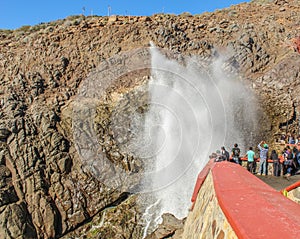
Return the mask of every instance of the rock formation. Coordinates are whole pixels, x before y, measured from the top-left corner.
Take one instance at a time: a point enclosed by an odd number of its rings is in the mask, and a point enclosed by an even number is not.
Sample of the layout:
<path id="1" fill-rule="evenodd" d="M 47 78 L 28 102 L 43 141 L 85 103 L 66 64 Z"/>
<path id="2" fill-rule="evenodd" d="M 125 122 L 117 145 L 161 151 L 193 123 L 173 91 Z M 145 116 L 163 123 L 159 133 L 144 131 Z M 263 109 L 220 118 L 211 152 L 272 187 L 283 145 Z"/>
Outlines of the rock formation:
<path id="1" fill-rule="evenodd" d="M 74 139 L 74 109 L 83 112 L 76 104 L 79 88 L 88 75 L 109 58 L 124 52 L 140 47 L 148 47 L 150 40 L 159 47 L 185 55 L 198 55 L 205 58 L 224 53 L 229 55 L 227 62 L 230 70 L 240 73 L 245 83 L 256 92 L 266 113 L 266 127 L 262 135 L 272 137 L 274 133 L 287 130 L 299 133 L 300 54 L 293 47 L 292 39 L 299 38 L 300 8 L 297 0 L 287 0 L 267 3 L 255 2 L 241 4 L 211 13 L 192 16 L 186 13 L 179 15 L 159 14 L 148 17 L 121 16 L 103 17 L 72 16 L 65 19 L 30 27 L 25 26 L 13 31 L 5 30 L 0 31 L 0 175 L 0 238 L 53 238 L 79 236 L 81 232 L 91 238 L 140 238 L 142 234 L 139 208 L 134 206 L 135 195 L 126 194 L 129 187 L 138 186 L 139 176 L 143 169 L 142 162 L 127 151 L 119 148 L 118 139 L 130 137 L 127 131 L 116 137 L 112 131 L 110 121 L 113 113 L 121 110 L 130 113 L 133 106 L 143 112 L 147 109 L 147 93 L 137 93 L 136 89 L 146 84 L 150 72 L 142 72 L 137 76 L 128 76 L 118 79 L 115 85 L 110 86 L 97 106 L 95 128 L 99 147 L 104 155 L 114 164 L 122 168 L 126 175 L 135 175 L 131 185 L 121 185 L 117 188 L 111 188 L 101 182 L 91 168 L 82 161 L 81 154 L 76 147 L 75 139 L 92 130 L 91 126 L 83 124 Z M 124 130 L 126 124 L 126 118 L 119 121 Z"/>

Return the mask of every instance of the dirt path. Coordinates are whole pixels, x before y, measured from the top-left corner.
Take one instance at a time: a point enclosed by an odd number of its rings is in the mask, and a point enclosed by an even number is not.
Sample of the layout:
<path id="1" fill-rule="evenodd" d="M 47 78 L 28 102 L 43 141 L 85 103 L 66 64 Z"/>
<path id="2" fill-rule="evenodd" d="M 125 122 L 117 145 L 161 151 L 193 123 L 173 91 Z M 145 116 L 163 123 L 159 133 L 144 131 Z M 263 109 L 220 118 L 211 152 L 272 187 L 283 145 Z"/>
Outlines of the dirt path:
<path id="1" fill-rule="evenodd" d="M 256 175 L 256 176 L 267 184 L 274 188 L 275 189 L 279 191 L 294 183 L 298 181 L 300 181 L 300 175 L 298 174 L 299 175 L 294 175 L 289 178 L 289 180 L 288 180 L 282 176 L 278 177 L 272 176 L 271 175 L 265 176 Z"/>

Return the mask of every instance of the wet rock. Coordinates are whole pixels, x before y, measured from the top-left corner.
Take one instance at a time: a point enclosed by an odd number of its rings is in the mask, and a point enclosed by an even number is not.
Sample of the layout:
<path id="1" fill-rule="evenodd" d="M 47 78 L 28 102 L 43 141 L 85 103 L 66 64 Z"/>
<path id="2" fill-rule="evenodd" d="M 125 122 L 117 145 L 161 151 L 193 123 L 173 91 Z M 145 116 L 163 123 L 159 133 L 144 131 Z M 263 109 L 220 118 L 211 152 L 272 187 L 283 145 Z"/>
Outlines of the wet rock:
<path id="1" fill-rule="evenodd" d="M 167 213 L 162 215 L 162 219 L 163 219 L 162 223 L 158 225 L 158 228 L 152 233 L 145 238 L 148 239 L 154 239 L 173 238 L 180 238 L 180 236 L 182 232 L 184 224 L 184 220 L 180 220 L 178 219 L 173 215 L 169 213 Z"/>

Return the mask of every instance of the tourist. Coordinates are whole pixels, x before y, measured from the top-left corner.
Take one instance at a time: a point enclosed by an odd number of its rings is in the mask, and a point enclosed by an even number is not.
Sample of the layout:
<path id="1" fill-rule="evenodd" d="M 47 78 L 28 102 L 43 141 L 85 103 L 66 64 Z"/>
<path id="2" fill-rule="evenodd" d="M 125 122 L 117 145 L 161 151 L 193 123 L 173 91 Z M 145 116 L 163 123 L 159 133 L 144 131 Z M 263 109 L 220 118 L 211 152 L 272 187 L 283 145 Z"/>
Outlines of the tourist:
<path id="1" fill-rule="evenodd" d="M 293 135 L 290 135 L 288 141 L 288 143 L 293 145 L 294 143 L 295 145 L 295 140 Z"/>
<path id="2" fill-rule="evenodd" d="M 267 166 L 268 150 L 268 146 L 265 141 L 261 141 L 258 145 L 258 147 L 260 151 L 260 161 L 259 174 L 262 175 L 266 176 L 267 174 Z M 263 147 L 260 145 L 263 144 Z"/>
<path id="3" fill-rule="evenodd" d="M 290 175 L 291 176 L 294 164 L 293 161 L 293 155 L 289 146 L 287 146 L 285 151 L 284 154 L 284 163 L 283 161 L 284 169 L 284 177 L 288 179 L 289 179 Z"/>
<path id="4" fill-rule="evenodd" d="M 272 150 L 270 158 L 273 162 L 273 175 L 277 177 L 280 176 L 280 164 L 278 155 L 276 151 L 277 150 Z"/>
<path id="5" fill-rule="evenodd" d="M 297 168 L 296 174 L 298 174 L 300 171 L 300 150 L 297 150 L 296 154 L 295 155 L 296 168 Z"/>
<path id="6" fill-rule="evenodd" d="M 255 156 L 254 158 L 253 165 L 253 172 L 251 173 L 256 174 L 257 165 Z"/>
<path id="7" fill-rule="evenodd" d="M 288 146 L 284 148 L 282 152 L 282 157 L 283 155 L 284 160 L 286 160 L 288 152 L 287 149 L 289 146 Z"/>
<path id="8" fill-rule="evenodd" d="M 298 170 L 300 165 L 299 163 L 300 159 L 299 151 L 296 146 L 294 146 L 292 151 L 293 167 L 293 172 Z"/>
<path id="9" fill-rule="evenodd" d="M 294 146 L 292 151 L 292 155 L 293 159 L 297 160 L 296 159 L 296 156 L 298 152 L 298 150 L 296 146 Z"/>
<path id="10" fill-rule="evenodd" d="M 298 136 L 297 141 L 297 143 L 295 142 L 299 147 L 300 143 L 300 136 Z"/>
<path id="11" fill-rule="evenodd" d="M 284 144 L 285 144 L 286 140 L 286 135 L 284 134 L 282 134 L 280 140 L 281 143 Z"/>
<path id="12" fill-rule="evenodd" d="M 221 148 L 221 154 L 223 158 L 223 160 L 228 161 L 230 160 L 230 156 L 228 150 L 227 152 L 224 146 L 222 147 Z"/>
<path id="13" fill-rule="evenodd" d="M 214 161 L 217 162 L 223 161 L 223 156 L 222 158 L 221 151 L 220 150 L 216 150 L 215 158 Z"/>
<path id="14" fill-rule="evenodd" d="M 233 162 L 238 163 L 236 164 L 241 164 L 240 161 L 240 148 L 239 150 L 238 145 L 236 142 L 234 145 L 234 148 L 232 148 L 232 154 L 231 154 Z"/>
<path id="15" fill-rule="evenodd" d="M 255 158 L 254 160 L 255 154 L 255 152 L 254 152 L 252 147 L 249 147 L 249 149 L 244 157 L 247 157 L 247 170 L 252 173 L 254 172 L 254 166 Z"/>

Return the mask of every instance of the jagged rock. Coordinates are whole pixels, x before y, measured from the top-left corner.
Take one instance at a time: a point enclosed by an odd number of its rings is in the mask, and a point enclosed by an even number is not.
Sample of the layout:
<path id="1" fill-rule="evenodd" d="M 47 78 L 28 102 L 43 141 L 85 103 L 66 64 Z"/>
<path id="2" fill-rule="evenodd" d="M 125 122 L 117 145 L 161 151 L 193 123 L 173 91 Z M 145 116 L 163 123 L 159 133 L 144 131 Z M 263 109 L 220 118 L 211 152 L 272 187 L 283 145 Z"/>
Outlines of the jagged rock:
<path id="1" fill-rule="evenodd" d="M 0 237 L 3 238 L 37 238 L 37 235 L 34 227 L 31 222 L 29 216 L 28 218 L 28 213 L 26 210 L 26 206 L 24 202 L 20 202 L 22 203 L 13 203 L 6 206 L 0 208 L 0 226 L 1 228 L 0 233 Z"/>
<path id="2" fill-rule="evenodd" d="M 180 238 L 180 236 L 183 231 L 184 220 L 180 220 L 178 219 L 173 215 L 169 213 L 167 213 L 162 215 L 162 223 L 158 225 L 158 228 L 152 233 L 145 238 L 146 239 L 157 239 L 170 238 L 177 239 L 175 238 Z"/>
<path id="3" fill-rule="evenodd" d="M 11 133 L 8 129 L 4 128 L 0 128 L 0 141 L 4 141 L 5 142 L 10 134 Z"/>
<path id="4" fill-rule="evenodd" d="M 108 20 L 109 23 L 112 23 L 118 21 L 118 17 L 115 15 L 111 16 L 110 16 Z"/>
<path id="5" fill-rule="evenodd" d="M 1 207 L 8 204 L 13 203 L 18 201 L 18 198 L 14 189 L 12 182 L 11 173 L 9 169 L 5 166 L 4 165 L 0 165 L 0 207 Z"/>
<path id="6" fill-rule="evenodd" d="M 99 213 L 93 217 L 92 221 L 84 225 L 70 233 L 61 238 L 63 239 L 72 238 L 84 238 L 83 234 L 88 238 L 94 239 L 109 238 L 127 238 L 140 239 L 143 231 L 143 226 L 141 222 L 141 210 L 136 203 L 137 196 L 135 195 L 127 197 L 127 195 L 123 195 L 117 202 L 110 206 L 106 208 L 100 213 Z"/>

